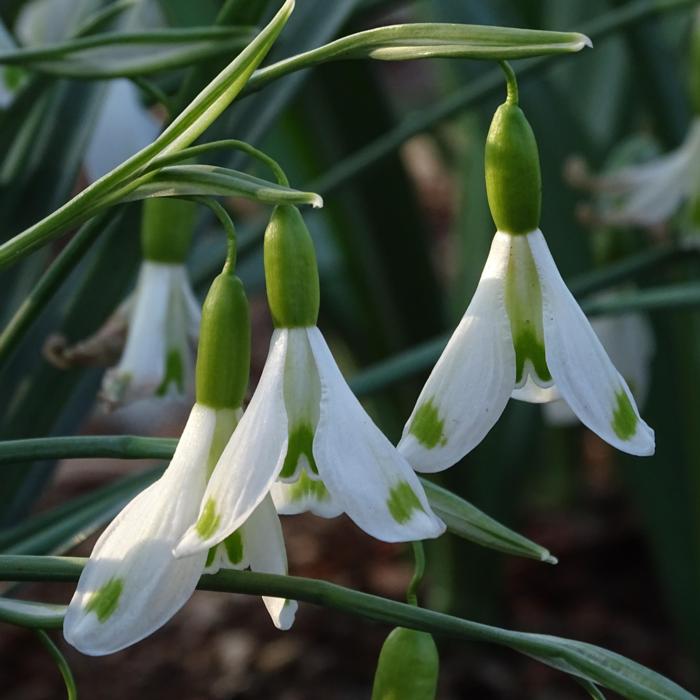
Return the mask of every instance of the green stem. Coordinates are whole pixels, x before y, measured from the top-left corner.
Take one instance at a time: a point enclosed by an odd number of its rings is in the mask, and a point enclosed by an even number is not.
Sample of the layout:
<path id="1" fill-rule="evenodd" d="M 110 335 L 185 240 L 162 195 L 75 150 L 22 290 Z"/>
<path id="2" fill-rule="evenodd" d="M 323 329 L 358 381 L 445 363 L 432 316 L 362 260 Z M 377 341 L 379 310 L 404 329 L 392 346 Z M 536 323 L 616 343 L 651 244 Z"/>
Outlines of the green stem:
<path id="1" fill-rule="evenodd" d="M 500 65 L 506 77 L 507 89 L 507 96 L 506 103 L 513 105 L 518 105 L 519 101 L 519 93 L 516 75 L 509 63 L 506 61 L 499 61 Z"/>
<path id="2" fill-rule="evenodd" d="M 117 212 L 106 212 L 84 225 L 72 239 L 37 283 L 18 309 L 0 335 L 0 364 L 6 361 L 39 315 L 46 304 L 50 301 L 100 233 L 105 230 L 109 231 L 118 225 L 121 215 Z"/>
<path id="3" fill-rule="evenodd" d="M 198 587 L 205 590 L 269 596 L 302 601 L 394 626 L 406 627 L 436 634 L 444 634 L 468 640 L 499 644 L 536 658 L 552 667 L 579 676 L 636 700 L 697 700 L 690 693 L 659 675 L 621 656 L 592 645 L 552 636 L 513 631 L 471 621 L 371 595 L 319 580 L 253 572 L 229 570 L 202 577 Z M 20 556 L 0 556 L 0 579 L 7 581 L 77 581 L 86 560 L 77 558 Z"/>
<path id="4" fill-rule="evenodd" d="M 227 254 L 224 266 L 224 271 L 232 274 L 235 269 L 236 259 L 236 231 L 232 220 L 225 208 L 216 200 L 211 197 L 193 197 L 193 199 L 207 206 L 215 215 L 221 224 L 227 236 Z"/>
<path id="5" fill-rule="evenodd" d="M 411 543 L 414 559 L 414 573 L 407 589 L 406 596 L 407 601 L 410 605 L 417 606 L 418 604 L 417 592 L 424 575 L 425 569 L 425 555 L 423 545 L 421 541 L 414 541 Z"/>
<path id="6" fill-rule="evenodd" d="M 35 631 L 40 640 L 51 656 L 59 669 L 65 685 L 67 696 L 67 700 L 77 700 L 77 688 L 69 664 L 61 652 L 46 632 L 40 628 Z"/>

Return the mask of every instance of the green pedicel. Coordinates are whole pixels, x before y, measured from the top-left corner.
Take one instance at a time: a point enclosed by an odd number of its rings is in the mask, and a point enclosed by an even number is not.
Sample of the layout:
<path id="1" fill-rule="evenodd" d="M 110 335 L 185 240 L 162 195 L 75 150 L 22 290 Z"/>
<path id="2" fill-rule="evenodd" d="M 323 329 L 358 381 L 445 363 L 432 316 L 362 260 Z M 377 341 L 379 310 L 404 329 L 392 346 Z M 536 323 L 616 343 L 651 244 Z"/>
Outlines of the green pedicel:
<path id="1" fill-rule="evenodd" d="M 613 414 L 612 426 L 615 433 L 621 440 L 630 440 L 635 434 L 637 429 L 638 419 L 633 406 L 626 392 L 622 388 L 615 394 L 616 404 Z"/>
<path id="2" fill-rule="evenodd" d="M 103 623 L 108 620 L 118 607 L 119 600 L 123 590 L 123 580 L 116 578 L 112 578 L 95 592 L 90 598 L 85 608 L 87 612 L 94 612 L 99 622 Z"/>
<path id="3" fill-rule="evenodd" d="M 308 327 L 315 326 L 318 318 L 320 294 L 318 272 L 313 242 L 299 210 L 295 207 L 288 205 L 275 207 L 264 235 L 264 265 L 268 302 L 275 327 L 280 328 Z"/>
<path id="4" fill-rule="evenodd" d="M 410 426 L 409 432 L 426 448 L 431 449 L 439 445 L 444 447 L 447 442 L 444 432 L 444 421 L 440 417 L 437 408 L 430 398 L 418 408 Z"/>
<path id="5" fill-rule="evenodd" d="M 403 524 L 409 521 L 415 510 L 425 512 L 417 496 L 409 484 L 405 481 L 401 481 L 390 490 L 389 498 L 387 500 L 387 506 L 391 515 L 397 523 Z"/>

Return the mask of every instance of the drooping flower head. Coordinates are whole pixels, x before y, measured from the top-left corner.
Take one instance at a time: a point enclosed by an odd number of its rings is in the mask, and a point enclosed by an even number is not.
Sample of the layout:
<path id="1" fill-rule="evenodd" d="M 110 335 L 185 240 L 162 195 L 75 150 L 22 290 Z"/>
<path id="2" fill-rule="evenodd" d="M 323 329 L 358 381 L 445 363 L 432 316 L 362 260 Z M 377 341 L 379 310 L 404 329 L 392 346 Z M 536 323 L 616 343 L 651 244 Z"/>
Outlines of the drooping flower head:
<path id="1" fill-rule="evenodd" d="M 486 184 L 489 204 L 497 229 L 477 290 L 464 316 L 432 372 L 405 427 L 399 449 L 418 471 L 435 472 L 451 466 L 477 445 L 497 421 L 510 397 L 533 402 L 546 402 L 561 396 L 583 423 L 616 448 L 639 456 L 654 453 L 654 433 L 642 420 L 626 382 L 612 364 L 586 318 L 563 281 L 539 228 L 541 184 L 538 150 L 532 130 L 517 102 L 517 94 L 510 90 L 508 100 L 497 109 L 486 142 Z"/>
<path id="2" fill-rule="evenodd" d="M 240 527 L 217 547 L 176 560 L 172 548 L 196 519 L 206 483 L 242 413 L 241 407 L 248 381 L 250 350 L 250 329 L 248 307 L 241 281 L 227 268 L 214 281 L 204 304 L 196 373 L 196 401 L 171 462 L 161 478 L 136 497 L 121 512 L 100 537 L 81 576 L 64 621 L 65 640 L 84 653 L 96 656 L 115 652 L 140 640 L 165 624 L 191 596 L 203 572 L 213 573 L 221 568 L 249 568 L 268 573 L 287 573 L 287 563 L 280 522 L 270 497 L 263 499 Z M 267 597 L 263 599 L 275 625 L 283 630 L 293 623 L 296 602 Z"/>
<path id="3" fill-rule="evenodd" d="M 200 310 L 192 291 L 184 263 L 191 239 L 194 222 L 195 204 L 182 200 L 159 198 L 145 201 L 142 229 L 142 248 L 143 258 L 136 288 L 126 307 L 128 326 L 125 346 L 119 363 L 106 373 L 103 383 L 102 396 L 107 403 L 115 405 L 148 396 L 192 396 L 194 392 L 194 371 L 195 349 L 199 330 Z"/>
<path id="4" fill-rule="evenodd" d="M 207 486 L 198 520 L 175 551 L 182 555 L 207 549 L 235 531 L 257 505 L 271 493 L 281 514 L 309 510 L 328 518 L 344 512 L 368 534 L 386 541 L 405 541 L 438 536 L 445 527 L 432 512 L 419 480 L 407 462 L 371 420 L 345 382 L 316 323 L 319 309 L 319 281 L 312 239 L 297 208 L 284 206 L 275 209 L 265 235 L 264 256 L 268 300 L 275 327 L 265 367 L 248 409 L 224 451 Z"/>

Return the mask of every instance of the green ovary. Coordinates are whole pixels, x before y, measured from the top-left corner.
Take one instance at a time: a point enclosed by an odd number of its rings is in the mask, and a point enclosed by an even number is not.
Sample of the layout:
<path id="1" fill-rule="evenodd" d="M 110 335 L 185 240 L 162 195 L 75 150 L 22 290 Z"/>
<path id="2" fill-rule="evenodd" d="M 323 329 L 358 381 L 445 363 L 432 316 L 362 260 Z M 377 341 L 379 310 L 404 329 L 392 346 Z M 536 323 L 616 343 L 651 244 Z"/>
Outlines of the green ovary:
<path id="1" fill-rule="evenodd" d="M 197 533 L 202 540 L 208 539 L 216 530 L 220 522 L 220 517 L 216 511 L 216 502 L 211 497 L 207 502 L 195 526 L 195 529 Z"/>
<path id="2" fill-rule="evenodd" d="M 638 423 L 638 419 L 633 406 L 628 396 L 625 391 L 621 389 L 615 394 L 616 404 L 613 414 L 612 426 L 615 433 L 621 440 L 629 440 L 635 435 Z"/>
<path id="3" fill-rule="evenodd" d="M 112 614 L 116 611 L 123 588 L 123 580 L 116 578 L 112 578 L 95 592 L 90 598 L 85 608 L 87 612 L 94 612 L 99 622 L 103 623 L 110 618 Z"/>
<path id="4" fill-rule="evenodd" d="M 390 490 L 389 498 L 387 500 L 387 506 L 391 515 L 397 523 L 404 524 L 410 520 L 414 511 L 424 511 L 424 510 L 417 496 L 409 484 L 405 481 L 401 481 Z"/>
<path id="5" fill-rule="evenodd" d="M 510 323 L 516 362 L 516 385 L 521 385 L 525 378 L 525 369 L 528 362 L 536 376 L 532 379 L 538 379 L 544 384 L 550 383 L 552 379 L 546 360 L 543 324 L 542 297 L 539 276 L 526 237 L 512 236 L 511 241 L 511 251 L 506 275 L 505 292 L 505 303 Z"/>
<path id="6" fill-rule="evenodd" d="M 309 498 L 319 502 L 330 500 L 330 495 L 325 485 L 322 481 L 312 479 L 307 475 L 306 471 L 302 471 L 298 480 L 289 486 L 289 497 L 294 502 L 298 502 Z"/>
<path id="7" fill-rule="evenodd" d="M 438 410 L 430 398 L 418 408 L 412 421 L 409 431 L 421 444 L 430 449 L 439 445 L 444 446 L 447 442 L 444 432 L 444 420 L 440 419 Z"/>
<path id="8" fill-rule="evenodd" d="M 289 434 L 288 447 L 283 467 L 280 473 L 281 479 L 288 479 L 293 477 L 296 472 L 300 458 L 305 455 L 310 468 L 315 474 L 319 473 L 314 459 L 312 447 L 313 443 L 314 433 L 312 426 L 304 423 L 296 426 Z"/>

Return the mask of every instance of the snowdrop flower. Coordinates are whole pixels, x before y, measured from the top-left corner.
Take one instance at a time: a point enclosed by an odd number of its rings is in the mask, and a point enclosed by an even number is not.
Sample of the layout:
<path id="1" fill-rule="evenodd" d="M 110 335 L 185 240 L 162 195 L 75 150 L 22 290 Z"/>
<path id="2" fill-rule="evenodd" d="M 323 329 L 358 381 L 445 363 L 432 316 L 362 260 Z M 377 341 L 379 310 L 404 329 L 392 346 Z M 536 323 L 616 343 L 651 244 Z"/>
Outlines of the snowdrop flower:
<path id="1" fill-rule="evenodd" d="M 345 512 L 358 526 L 376 538 L 391 542 L 437 537 L 444 531 L 444 524 L 433 514 L 421 485 L 410 466 L 368 416 L 344 380 L 316 323 L 319 305 L 319 282 L 313 243 L 297 208 L 285 206 L 275 209 L 265 235 L 264 256 L 268 300 L 275 326 L 268 357 L 260 381 L 246 412 L 223 453 L 208 484 L 197 523 L 189 530 L 175 551 L 178 556 L 206 550 L 235 531 L 271 491 L 280 512 L 297 512 L 307 509 L 327 518 Z"/>
<path id="2" fill-rule="evenodd" d="M 517 93 L 510 84 L 508 100 L 498 108 L 490 128 L 486 146 L 486 181 L 489 204 L 497 229 L 477 290 L 464 316 L 432 372 L 405 427 L 398 449 L 418 471 L 435 472 L 451 466 L 477 445 L 497 421 L 510 397 L 526 401 L 547 402 L 561 395 L 581 421 L 610 444 L 630 454 L 647 455 L 654 452 L 654 433 L 642 420 L 626 382 L 612 364 L 586 318 L 563 281 L 539 228 L 541 189 L 539 157 L 533 132 L 517 102 Z"/>
<path id="3" fill-rule="evenodd" d="M 600 340 L 608 355 L 627 382 L 639 406 L 643 406 L 648 393 L 650 381 L 650 366 L 654 353 L 655 345 L 652 327 L 645 315 L 634 313 L 612 316 L 600 316 L 592 319 L 591 326 Z M 560 399 L 543 405 L 544 417 L 547 423 L 554 426 L 574 425 L 579 421 L 564 400 Z"/>
<path id="4" fill-rule="evenodd" d="M 681 205 L 697 196 L 700 191 L 700 117 L 696 117 L 692 122 L 684 142 L 677 150 L 646 163 L 626 166 L 603 176 L 585 178 L 585 186 L 606 195 L 595 214 L 599 222 L 615 225 L 637 225 L 649 227 L 665 222 L 680 209 Z"/>
<path id="5" fill-rule="evenodd" d="M 64 620 L 64 636 L 71 645 L 86 654 L 103 655 L 120 650 L 144 638 L 165 624 L 188 600 L 203 572 L 212 573 L 221 568 L 251 568 L 256 571 L 287 574 L 287 562 L 279 519 L 269 496 L 261 501 L 242 525 L 217 547 L 177 560 L 171 550 L 196 518 L 207 480 L 227 441 L 241 418 L 241 404 L 247 387 L 250 350 L 250 332 L 247 303 L 240 280 L 225 270 L 213 283 L 203 309 L 202 334 L 197 363 L 197 399 L 171 462 L 161 478 L 132 500 L 113 521 L 99 539 L 81 576 Z M 290 628 L 294 618 L 297 602 L 265 597 L 264 602 L 275 625 L 282 629 Z"/>
<path id="6" fill-rule="evenodd" d="M 143 258 L 136 288 L 126 307 L 128 327 L 124 351 L 117 365 L 106 373 L 102 388 L 102 399 L 113 405 L 153 396 L 192 396 L 194 389 L 194 359 L 200 319 L 200 310 L 192 291 L 184 262 L 193 229 L 195 205 L 189 202 L 163 198 L 150 200 L 145 203 L 142 234 Z"/>

